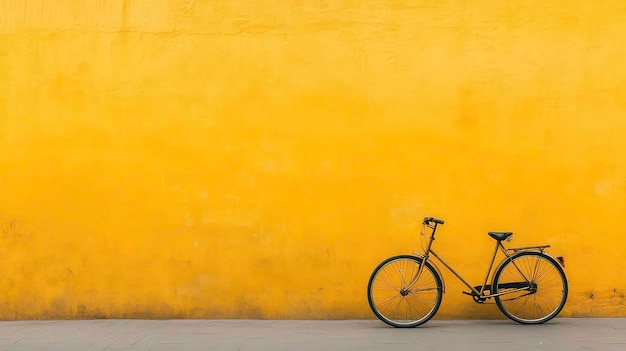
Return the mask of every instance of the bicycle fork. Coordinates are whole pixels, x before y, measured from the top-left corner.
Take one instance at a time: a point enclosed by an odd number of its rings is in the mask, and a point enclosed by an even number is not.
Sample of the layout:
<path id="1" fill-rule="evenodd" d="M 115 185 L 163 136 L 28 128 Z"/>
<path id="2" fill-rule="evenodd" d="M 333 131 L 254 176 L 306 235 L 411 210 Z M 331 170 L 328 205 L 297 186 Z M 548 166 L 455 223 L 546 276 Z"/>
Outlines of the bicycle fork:
<path id="1" fill-rule="evenodd" d="M 422 262 L 419 266 L 418 271 L 413 277 L 409 283 L 399 293 L 403 296 L 409 295 L 408 294 L 419 279 L 424 268 L 430 256 L 430 252 L 432 244 L 435 239 L 434 237 L 437 227 L 437 223 L 435 223 L 433 230 L 429 239 L 428 245 L 422 258 Z"/>

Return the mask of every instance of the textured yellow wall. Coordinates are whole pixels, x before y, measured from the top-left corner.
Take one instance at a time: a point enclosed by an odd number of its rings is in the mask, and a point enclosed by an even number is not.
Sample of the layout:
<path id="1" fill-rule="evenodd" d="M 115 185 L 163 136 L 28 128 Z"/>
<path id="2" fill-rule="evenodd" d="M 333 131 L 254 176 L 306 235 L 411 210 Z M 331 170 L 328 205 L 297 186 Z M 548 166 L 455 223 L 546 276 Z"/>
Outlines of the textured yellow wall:
<path id="1" fill-rule="evenodd" d="M 625 316 L 626 151 L 626 1 L 390 1 L 144 0 L 44 1 L 0 0 L 0 319 L 61 318 L 372 318 L 364 292 L 372 268 L 387 256 L 419 250 L 418 223 L 426 214 L 446 219 L 434 247 L 471 282 L 481 281 L 493 243 L 486 230 L 516 231 L 512 245 L 551 244 L 550 252 L 566 257 L 571 296 L 561 316 Z M 460 293 L 463 287 L 446 274 L 448 289 L 438 318 L 499 317 L 496 306 L 479 306 Z"/>

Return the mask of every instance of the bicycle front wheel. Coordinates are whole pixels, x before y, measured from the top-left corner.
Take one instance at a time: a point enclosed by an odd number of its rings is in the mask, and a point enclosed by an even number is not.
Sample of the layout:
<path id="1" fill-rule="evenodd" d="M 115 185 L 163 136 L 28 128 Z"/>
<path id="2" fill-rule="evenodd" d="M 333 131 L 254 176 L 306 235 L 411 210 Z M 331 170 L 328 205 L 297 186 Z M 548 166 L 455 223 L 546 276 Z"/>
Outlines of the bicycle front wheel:
<path id="1" fill-rule="evenodd" d="M 426 263 L 419 276 L 415 280 L 423 261 L 420 257 L 406 255 L 389 258 L 381 263 L 373 272 L 368 283 L 368 299 L 370 307 L 376 316 L 384 322 L 395 327 L 415 327 L 426 322 L 435 315 L 442 301 L 442 280 L 430 264 Z"/>
<path id="2" fill-rule="evenodd" d="M 538 324 L 546 322 L 555 317 L 564 307 L 568 293 L 568 285 L 564 271 L 556 260 L 546 254 L 538 252 L 522 252 L 503 264 L 494 276 L 493 285 L 493 293 L 503 294 L 495 297 L 495 301 L 500 310 L 509 318 L 521 324 Z"/>

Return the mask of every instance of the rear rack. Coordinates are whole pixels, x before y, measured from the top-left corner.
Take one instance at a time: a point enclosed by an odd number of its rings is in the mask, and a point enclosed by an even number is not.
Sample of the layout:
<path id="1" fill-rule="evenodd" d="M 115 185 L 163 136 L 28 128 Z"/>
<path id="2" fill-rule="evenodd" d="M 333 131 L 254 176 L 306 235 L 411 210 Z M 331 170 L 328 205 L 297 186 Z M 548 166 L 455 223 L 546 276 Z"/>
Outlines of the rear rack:
<path id="1" fill-rule="evenodd" d="M 518 251 L 529 250 L 543 252 L 544 252 L 545 249 L 550 247 L 550 245 L 542 245 L 540 246 L 533 246 L 517 248 L 511 248 L 507 249 L 507 251 L 515 253 L 520 252 Z"/>

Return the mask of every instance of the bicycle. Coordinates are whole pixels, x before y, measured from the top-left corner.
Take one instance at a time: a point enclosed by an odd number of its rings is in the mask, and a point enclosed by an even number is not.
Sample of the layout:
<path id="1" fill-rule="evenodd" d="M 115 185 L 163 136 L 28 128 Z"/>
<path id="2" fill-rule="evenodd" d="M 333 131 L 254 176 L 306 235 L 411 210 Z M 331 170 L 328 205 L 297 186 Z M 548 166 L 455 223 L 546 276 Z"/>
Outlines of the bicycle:
<path id="1" fill-rule="evenodd" d="M 496 240 L 496 247 L 484 281 L 482 285 L 472 286 L 464 279 L 432 249 L 437 226 L 445 224 L 443 220 L 427 216 L 422 223 L 421 235 L 426 243 L 424 253 L 415 252 L 411 255 L 401 255 L 387 258 L 376 267 L 369 280 L 367 292 L 369 305 L 376 316 L 385 323 L 398 328 L 415 327 L 427 322 L 435 315 L 442 301 L 445 286 L 441 272 L 431 257 L 432 255 L 470 289 L 462 293 L 471 296 L 476 303 L 482 303 L 493 298 L 501 312 L 510 319 L 522 324 L 539 324 L 547 322 L 559 314 L 566 302 L 568 293 L 568 284 L 563 268 L 565 264 L 563 256 L 553 257 L 544 251 L 551 245 L 544 245 L 506 249 L 502 242 L 511 240 L 512 232 L 488 232 L 489 236 Z M 499 249 L 506 256 L 493 271 L 491 283 L 487 284 Z M 425 226 L 432 230 L 429 239 L 424 234 Z"/>

